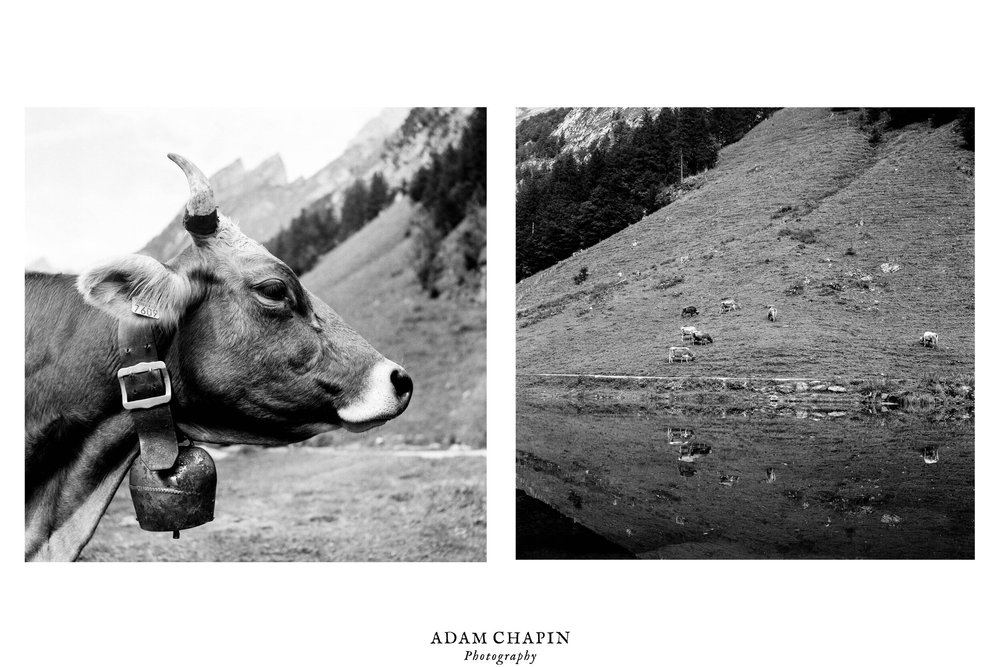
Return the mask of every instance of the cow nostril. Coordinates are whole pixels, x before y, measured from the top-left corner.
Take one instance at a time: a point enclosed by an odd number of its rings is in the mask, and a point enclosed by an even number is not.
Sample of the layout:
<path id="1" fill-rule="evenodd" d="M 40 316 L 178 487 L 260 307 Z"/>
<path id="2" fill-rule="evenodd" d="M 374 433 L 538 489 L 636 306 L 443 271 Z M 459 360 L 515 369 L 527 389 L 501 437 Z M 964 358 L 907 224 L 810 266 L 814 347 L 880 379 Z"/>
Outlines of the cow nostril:
<path id="1" fill-rule="evenodd" d="M 409 375 L 402 368 L 398 368 L 391 371 L 390 379 L 398 397 L 402 397 L 413 392 L 413 382 Z"/>

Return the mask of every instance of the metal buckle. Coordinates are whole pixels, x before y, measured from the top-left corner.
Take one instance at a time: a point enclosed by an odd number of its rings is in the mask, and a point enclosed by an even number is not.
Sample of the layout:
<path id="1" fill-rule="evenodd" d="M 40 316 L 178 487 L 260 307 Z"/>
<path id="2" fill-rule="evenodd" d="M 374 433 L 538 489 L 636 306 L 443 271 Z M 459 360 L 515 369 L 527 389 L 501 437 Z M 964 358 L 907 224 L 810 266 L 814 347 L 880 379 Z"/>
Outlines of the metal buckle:
<path id="1" fill-rule="evenodd" d="M 168 403 L 171 399 L 171 385 L 164 361 L 154 361 L 152 362 L 143 362 L 120 369 L 117 373 L 122 395 L 122 402 L 125 409 L 130 410 L 140 408 L 148 408 Z M 134 400 L 128 399 L 125 383 L 125 378 L 136 374 L 154 371 L 155 370 L 162 371 L 165 391 L 163 395 Z"/>

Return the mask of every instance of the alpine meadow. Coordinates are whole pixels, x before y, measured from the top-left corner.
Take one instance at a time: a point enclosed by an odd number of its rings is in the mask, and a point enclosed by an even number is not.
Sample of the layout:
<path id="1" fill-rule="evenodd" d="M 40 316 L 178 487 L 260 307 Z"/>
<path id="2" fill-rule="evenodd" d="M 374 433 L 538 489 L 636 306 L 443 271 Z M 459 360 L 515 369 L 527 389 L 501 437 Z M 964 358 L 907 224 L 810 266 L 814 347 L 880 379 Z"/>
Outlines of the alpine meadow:
<path id="1" fill-rule="evenodd" d="M 517 267 L 518 553 L 521 558 L 971 558 L 974 554 L 974 147 L 974 111 L 954 108 L 524 109 L 518 115 Z"/>

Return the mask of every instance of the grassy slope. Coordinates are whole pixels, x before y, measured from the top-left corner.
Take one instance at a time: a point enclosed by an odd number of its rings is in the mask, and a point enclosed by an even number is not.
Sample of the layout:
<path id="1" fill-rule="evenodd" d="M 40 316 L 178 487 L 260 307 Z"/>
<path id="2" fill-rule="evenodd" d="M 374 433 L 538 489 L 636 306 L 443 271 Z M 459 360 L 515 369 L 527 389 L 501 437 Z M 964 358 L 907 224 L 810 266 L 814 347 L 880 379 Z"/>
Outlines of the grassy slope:
<path id="1" fill-rule="evenodd" d="M 877 148 L 843 115 L 819 109 L 782 110 L 721 153 L 718 168 L 706 174 L 704 186 L 586 251 L 521 282 L 517 287 L 519 372 L 631 373 L 660 375 L 867 376 L 885 372 L 892 377 L 972 374 L 974 359 L 974 211 L 973 154 L 960 150 L 951 126 L 933 129 L 921 124 L 890 135 Z M 715 337 L 715 345 L 698 348 L 695 364 L 665 364 L 666 347 L 680 344 L 678 328 L 691 323 Z M 816 229 L 817 242 L 801 248 L 798 241 L 777 235 L 783 229 Z M 925 329 L 941 333 L 941 347 L 937 352 L 916 345 Z M 874 275 L 874 290 L 846 286 L 851 272 Z M 820 297 L 818 285 L 829 280 L 844 282 L 845 291 Z M 719 299 L 734 297 L 743 309 L 721 316 Z M 786 296 L 783 290 L 806 277 L 811 281 L 801 296 Z M 681 307 L 696 304 L 702 315 L 681 321 Z M 878 266 L 887 260 L 900 264 L 900 271 L 883 275 Z M 672 276 L 683 276 L 684 282 L 663 290 L 655 287 Z M 766 305 L 777 305 L 779 322 L 766 321 Z M 571 279 L 587 266 L 590 278 L 578 287 Z M 785 205 L 796 210 L 772 218 Z M 845 256 L 851 246 L 858 254 Z"/>
<path id="2" fill-rule="evenodd" d="M 342 245 L 324 257 L 311 272 L 302 277 L 306 287 L 329 304 L 382 353 L 404 366 L 414 379 L 414 395 L 407 412 L 367 437 L 403 438 L 411 442 L 456 440 L 474 446 L 485 446 L 486 374 L 486 305 L 429 298 L 418 288 L 413 267 L 411 241 L 405 233 L 414 208 L 407 200 L 400 200 Z M 328 437 L 343 441 L 359 437 L 336 432 Z"/>
<path id="3" fill-rule="evenodd" d="M 180 540 L 172 540 L 169 533 L 148 533 L 138 528 L 126 483 L 119 490 L 81 559 L 95 561 L 270 561 L 279 560 L 366 561 L 485 560 L 485 457 L 469 456 L 441 459 L 428 459 L 391 452 L 308 448 L 283 448 L 265 449 L 248 447 L 240 451 L 215 452 L 219 476 L 215 521 L 182 533 Z"/>

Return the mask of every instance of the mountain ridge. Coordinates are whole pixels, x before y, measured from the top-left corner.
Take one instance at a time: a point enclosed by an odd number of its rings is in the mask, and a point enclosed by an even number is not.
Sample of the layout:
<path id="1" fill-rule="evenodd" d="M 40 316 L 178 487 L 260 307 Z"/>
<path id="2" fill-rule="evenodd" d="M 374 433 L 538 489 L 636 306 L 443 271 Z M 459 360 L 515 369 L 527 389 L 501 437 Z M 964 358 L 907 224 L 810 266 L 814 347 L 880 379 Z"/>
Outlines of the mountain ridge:
<path id="1" fill-rule="evenodd" d="M 272 155 L 248 171 L 240 158 L 210 176 L 220 209 L 236 221 L 244 233 L 256 240 L 265 242 L 287 226 L 302 209 L 314 206 L 330 207 L 341 204 L 344 191 L 357 179 L 369 180 L 375 172 L 381 172 L 391 187 L 399 187 L 430 159 L 430 154 L 457 140 L 471 109 L 461 108 L 426 109 L 388 108 L 364 125 L 341 153 L 313 175 L 289 181 L 283 161 L 279 154 Z M 178 211 L 162 231 L 150 240 L 139 252 L 167 262 L 191 242 L 182 227 L 183 203 Z"/>
<path id="2" fill-rule="evenodd" d="M 519 109 L 515 123 L 519 126 L 525 121 L 550 112 L 559 112 L 564 114 L 557 124 L 538 141 L 543 142 L 547 139 L 558 140 L 560 145 L 557 155 L 535 156 L 524 158 L 518 156 L 517 169 L 549 169 L 558 155 L 573 154 L 584 160 L 589 150 L 607 140 L 613 143 L 616 139 L 615 130 L 620 122 L 627 128 L 632 128 L 639 124 L 647 111 L 654 120 L 661 110 L 661 107 L 626 107 L 622 108 L 608 107 L 541 107 L 535 108 Z"/>

